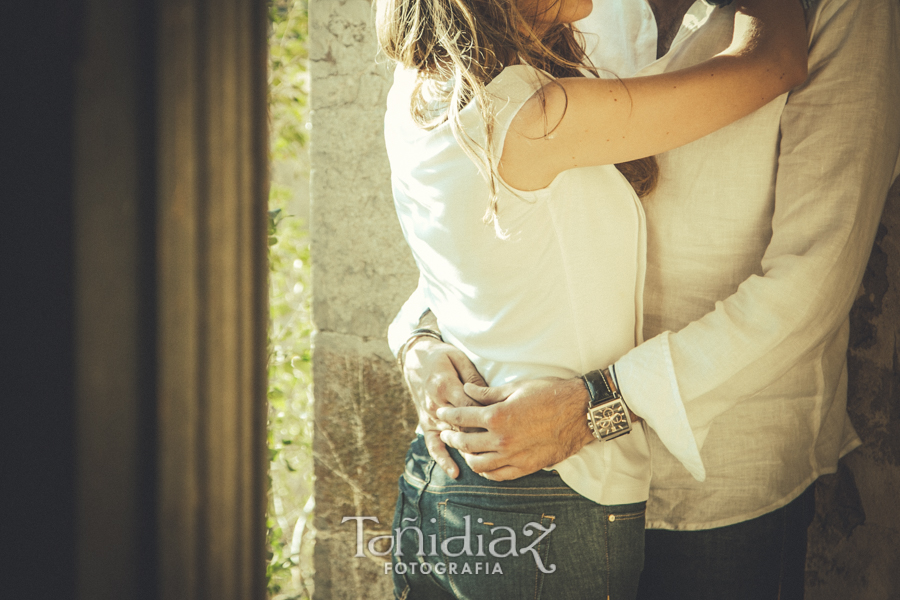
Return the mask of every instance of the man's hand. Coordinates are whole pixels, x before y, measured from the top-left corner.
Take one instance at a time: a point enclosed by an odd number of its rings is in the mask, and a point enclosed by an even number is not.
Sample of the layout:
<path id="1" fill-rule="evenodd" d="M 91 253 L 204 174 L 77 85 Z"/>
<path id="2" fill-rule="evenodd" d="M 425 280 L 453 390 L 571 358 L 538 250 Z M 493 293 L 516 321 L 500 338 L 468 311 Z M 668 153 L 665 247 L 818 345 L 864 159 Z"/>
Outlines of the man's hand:
<path id="1" fill-rule="evenodd" d="M 460 450 L 471 468 L 491 480 L 500 481 L 518 478 L 555 464 L 574 454 L 585 445 L 594 439 L 587 425 L 586 412 L 589 396 L 581 379 L 544 378 L 531 380 L 522 380 L 492 388 L 482 387 L 469 383 L 464 386 L 464 393 L 479 403 L 490 406 L 443 408 L 437 411 L 438 419 L 459 428 L 480 428 L 487 431 L 470 432 L 443 430 L 439 438 L 445 443 Z"/>
<path id="2" fill-rule="evenodd" d="M 447 424 L 440 422 L 436 415 L 437 409 L 443 407 L 465 407 L 477 405 L 463 390 L 463 384 L 470 383 L 485 386 L 486 382 L 465 354 L 453 346 L 429 337 L 421 337 L 412 341 L 405 350 L 403 375 L 409 389 L 419 417 L 419 421 L 429 453 L 447 474 L 454 479 L 459 475 L 458 467 L 447 451 L 446 446 L 439 436 L 441 430 L 449 428 Z"/>

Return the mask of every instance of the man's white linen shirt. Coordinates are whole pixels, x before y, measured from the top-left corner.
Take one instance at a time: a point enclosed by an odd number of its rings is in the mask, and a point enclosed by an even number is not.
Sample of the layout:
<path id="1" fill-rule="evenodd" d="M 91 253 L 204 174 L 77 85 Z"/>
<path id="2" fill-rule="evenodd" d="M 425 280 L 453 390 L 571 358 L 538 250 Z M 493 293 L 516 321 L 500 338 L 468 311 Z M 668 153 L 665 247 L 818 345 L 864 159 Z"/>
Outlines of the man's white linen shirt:
<path id="1" fill-rule="evenodd" d="M 858 289 L 888 189 L 900 166 L 900 115 L 895 107 L 900 94 L 899 4 L 891 0 L 821 0 L 808 11 L 810 40 L 809 79 L 804 85 L 753 114 L 705 138 L 659 157 L 662 176 L 658 190 L 644 202 L 648 225 L 648 263 L 644 301 L 646 342 L 615 363 L 620 384 L 631 409 L 641 415 L 663 396 L 676 396 L 683 402 L 700 448 L 707 480 L 695 481 L 651 433 L 653 473 L 647 527 L 690 530 L 717 527 L 752 519 L 789 503 L 820 475 L 835 471 L 838 458 L 860 444 L 846 414 L 848 314 Z M 593 61 L 606 75 L 641 76 L 690 66 L 726 48 L 732 36 L 733 9 L 715 9 L 698 2 L 689 10 L 668 54 L 656 61 L 656 22 L 646 1 L 598 1 L 590 18 L 582 24 Z"/>
<path id="2" fill-rule="evenodd" d="M 900 96 L 900 17 L 896 0 L 820 0 L 807 11 L 810 41 L 808 82 L 747 117 L 701 140 L 659 156 L 661 178 L 657 190 L 643 202 L 648 224 L 647 268 L 644 298 L 644 342 L 615 363 L 620 386 L 628 405 L 651 424 L 652 475 L 647 527 L 694 531 L 742 522 L 786 505 L 822 474 L 836 471 L 837 459 L 860 444 L 846 413 L 848 318 L 874 238 L 887 190 L 900 169 L 900 115 L 895 107 Z M 657 31 L 647 0 L 596 0 L 592 15 L 580 24 L 592 60 L 604 76 L 643 76 L 693 65 L 727 48 L 733 33 L 733 8 L 715 9 L 697 1 L 688 12 L 668 54 L 656 61 Z M 667 430 L 668 424 L 654 418 L 654 407 L 683 403 L 695 440 Z M 421 313 L 421 299 L 414 293 L 391 328 L 392 348 L 401 337 L 399 323 Z M 678 462 L 696 441 L 703 466 Z"/>

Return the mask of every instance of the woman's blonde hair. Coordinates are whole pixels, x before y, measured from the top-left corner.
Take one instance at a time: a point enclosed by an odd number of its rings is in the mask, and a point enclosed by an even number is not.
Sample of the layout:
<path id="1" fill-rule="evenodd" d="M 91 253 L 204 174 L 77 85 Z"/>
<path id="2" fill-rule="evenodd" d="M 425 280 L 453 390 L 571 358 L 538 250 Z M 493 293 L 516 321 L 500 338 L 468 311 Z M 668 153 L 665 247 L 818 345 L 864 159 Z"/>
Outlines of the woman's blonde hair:
<path id="1" fill-rule="evenodd" d="M 581 77 L 585 68 L 595 73 L 571 24 L 556 24 L 538 35 L 535 26 L 539 15 L 525 15 L 514 0 L 378 0 L 376 22 L 379 46 L 386 56 L 405 67 L 418 70 L 418 77 L 411 101 L 411 115 L 419 126 L 429 129 L 449 121 L 452 132 L 464 149 L 484 166 L 489 178 L 490 201 L 486 218 L 496 225 L 498 178 L 490 167 L 494 162 L 492 139 L 495 120 L 486 91 L 486 85 L 507 66 L 521 62 L 545 71 L 553 77 Z M 657 180 L 658 168 L 654 157 L 650 157 L 617 165 L 641 198 L 652 190 Z M 471 139 L 464 139 L 458 113 L 473 100 L 486 126 L 486 148 L 477 147 Z M 444 107 L 442 111 L 434 111 L 435 104 Z"/>

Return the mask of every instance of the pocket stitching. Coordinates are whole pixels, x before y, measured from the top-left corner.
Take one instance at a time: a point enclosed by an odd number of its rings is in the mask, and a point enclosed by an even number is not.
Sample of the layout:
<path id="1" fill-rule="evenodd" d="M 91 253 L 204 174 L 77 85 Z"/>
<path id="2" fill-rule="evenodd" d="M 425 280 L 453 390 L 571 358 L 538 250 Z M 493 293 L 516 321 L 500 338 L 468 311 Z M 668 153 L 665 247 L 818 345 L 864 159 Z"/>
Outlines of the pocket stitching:
<path id="1" fill-rule="evenodd" d="M 441 547 L 441 555 L 447 565 L 449 565 L 450 557 L 444 554 L 443 541 L 447 539 L 445 527 L 446 525 L 445 511 L 447 510 L 447 506 L 448 500 L 438 503 L 440 520 L 440 538 L 442 542 Z M 447 578 L 453 591 L 456 596 L 460 596 L 461 594 L 453 577 L 452 573 L 448 568 Z"/>

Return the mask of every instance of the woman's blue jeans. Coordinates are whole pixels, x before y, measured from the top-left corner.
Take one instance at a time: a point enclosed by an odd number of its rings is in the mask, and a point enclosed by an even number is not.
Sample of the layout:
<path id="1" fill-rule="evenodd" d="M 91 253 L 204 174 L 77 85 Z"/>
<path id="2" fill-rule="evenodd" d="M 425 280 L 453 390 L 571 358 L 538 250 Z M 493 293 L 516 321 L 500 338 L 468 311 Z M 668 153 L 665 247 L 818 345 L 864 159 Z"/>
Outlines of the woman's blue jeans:
<path id="1" fill-rule="evenodd" d="M 436 600 L 453 598 L 474 600 L 575 599 L 631 600 L 635 597 L 643 561 L 645 503 L 602 507 L 571 490 L 555 472 L 542 471 L 513 481 L 493 482 L 476 475 L 454 449 L 450 451 L 462 471 L 458 479 L 453 480 L 430 458 L 421 435 L 410 445 L 395 514 L 392 557 L 395 597 L 402 600 Z"/>

